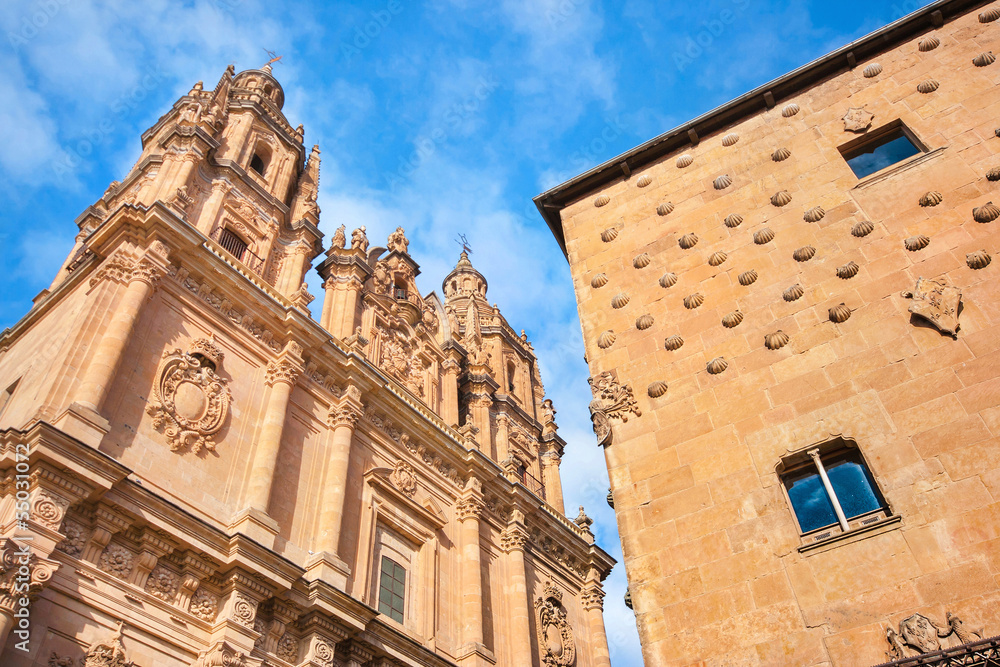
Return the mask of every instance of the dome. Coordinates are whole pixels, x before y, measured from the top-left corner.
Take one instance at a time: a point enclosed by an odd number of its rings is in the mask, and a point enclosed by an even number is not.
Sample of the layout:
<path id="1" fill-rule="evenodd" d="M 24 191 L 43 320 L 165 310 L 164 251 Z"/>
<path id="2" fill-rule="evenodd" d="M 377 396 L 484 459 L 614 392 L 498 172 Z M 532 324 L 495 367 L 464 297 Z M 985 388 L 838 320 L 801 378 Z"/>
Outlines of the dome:
<path id="1" fill-rule="evenodd" d="M 472 294 L 477 294 L 482 297 L 486 296 L 488 285 L 486 280 L 473 266 L 468 256 L 468 252 L 463 249 L 455 268 L 447 275 L 442 284 L 444 294 L 446 299 L 466 297 Z"/>
<path id="2" fill-rule="evenodd" d="M 274 77 L 270 65 L 266 65 L 262 68 L 242 71 L 233 79 L 233 87 L 259 91 L 261 95 L 270 99 L 276 106 L 278 110 L 282 109 L 284 101 L 284 93 L 282 87 Z"/>

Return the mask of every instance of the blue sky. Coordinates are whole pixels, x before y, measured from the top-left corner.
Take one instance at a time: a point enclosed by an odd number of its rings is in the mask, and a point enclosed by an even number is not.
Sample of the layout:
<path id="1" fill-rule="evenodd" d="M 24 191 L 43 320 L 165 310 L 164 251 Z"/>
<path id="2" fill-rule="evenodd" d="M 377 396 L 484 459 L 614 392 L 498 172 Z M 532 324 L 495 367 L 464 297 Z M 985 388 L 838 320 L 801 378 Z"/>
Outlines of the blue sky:
<path id="1" fill-rule="evenodd" d="M 570 516 L 581 503 L 596 520 L 597 542 L 621 560 L 614 516 L 606 504 L 607 474 L 589 425 L 587 372 L 568 266 L 530 200 L 533 196 L 720 104 L 922 6 L 913 0 L 772 1 L 728 0 L 685 2 L 566 0 L 375 0 L 367 3 L 238 0 L 164 1 L 5 0 L 0 10 L 0 236 L 5 251 L 0 286 L 0 326 L 12 326 L 30 307 L 32 297 L 46 287 L 73 244 L 75 217 L 129 170 L 140 152 L 139 136 L 199 79 L 211 88 L 231 61 L 239 71 L 264 64 L 266 47 L 284 56 L 274 69 L 286 92 L 285 112 L 292 125 L 305 124 L 307 146 L 318 142 L 323 152 L 321 187 L 322 227 L 329 236 L 338 224 L 366 225 L 375 243 L 399 225 L 407 230 L 412 255 L 422 264 L 421 288 L 440 292 L 440 281 L 457 259 L 456 233 L 466 233 L 473 247 L 472 261 L 490 281 L 490 295 L 516 329 L 525 328 L 541 359 L 543 377 L 568 446 L 562 470 Z M 619 564 L 607 583 L 606 620 L 614 667 L 641 665 L 634 616 L 623 606 L 624 568 Z"/>

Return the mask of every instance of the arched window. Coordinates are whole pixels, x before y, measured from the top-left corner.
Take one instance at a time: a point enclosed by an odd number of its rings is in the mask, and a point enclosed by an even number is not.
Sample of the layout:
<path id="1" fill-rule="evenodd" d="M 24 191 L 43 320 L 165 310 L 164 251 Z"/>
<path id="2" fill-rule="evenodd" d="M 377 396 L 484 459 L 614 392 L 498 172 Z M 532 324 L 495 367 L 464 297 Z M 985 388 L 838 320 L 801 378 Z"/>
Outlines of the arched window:
<path id="1" fill-rule="evenodd" d="M 250 161 L 249 167 L 260 175 L 264 177 L 272 155 L 270 147 L 262 141 L 257 143 Z"/>
<path id="2" fill-rule="evenodd" d="M 511 394 L 515 393 L 516 385 L 516 364 L 512 361 L 508 361 L 507 368 L 507 379 L 508 389 Z"/>

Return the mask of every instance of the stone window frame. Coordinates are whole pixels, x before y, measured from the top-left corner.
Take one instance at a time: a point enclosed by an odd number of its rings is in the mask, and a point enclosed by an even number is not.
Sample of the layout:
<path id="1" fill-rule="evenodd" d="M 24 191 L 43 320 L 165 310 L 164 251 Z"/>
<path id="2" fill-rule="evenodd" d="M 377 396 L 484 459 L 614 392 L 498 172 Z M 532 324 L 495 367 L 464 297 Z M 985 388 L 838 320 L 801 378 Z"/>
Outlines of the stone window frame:
<path id="1" fill-rule="evenodd" d="M 906 138 L 919 150 L 916 154 L 863 177 L 859 178 L 853 189 L 860 189 L 881 181 L 899 172 L 907 170 L 929 160 L 933 159 L 946 150 L 947 146 L 932 148 L 922 141 L 916 133 L 906 122 L 903 118 L 897 118 L 836 147 L 844 160 L 844 164 L 853 176 L 853 170 L 847 162 L 846 154 L 854 151 L 871 143 L 880 141 L 888 134 L 901 130 Z"/>
<path id="2" fill-rule="evenodd" d="M 855 439 L 840 435 L 835 435 L 823 441 L 793 451 L 782 457 L 775 467 L 780 487 L 795 526 L 802 542 L 797 551 L 804 554 L 819 553 L 842 543 L 850 543 L 871 535 L 899 527 L 902 517 L 894 512 L 888 499 L 879 483 L 878 476 Z M 813 467 L 821 477 L 825 477 L 825 472 L 818 472 L 816 458 L 821 462 L 841 456 L 846 453 L 856 455 L 868 473 L 878 498 L 883 502 L 880 508 L 848 519 L 842 518 L 847 525 L 846 531 L 840 521 L 842 512 L 838 512 L 838 522 L 803 533 L 786 485 L 786 478 L 806 468 Z"/>

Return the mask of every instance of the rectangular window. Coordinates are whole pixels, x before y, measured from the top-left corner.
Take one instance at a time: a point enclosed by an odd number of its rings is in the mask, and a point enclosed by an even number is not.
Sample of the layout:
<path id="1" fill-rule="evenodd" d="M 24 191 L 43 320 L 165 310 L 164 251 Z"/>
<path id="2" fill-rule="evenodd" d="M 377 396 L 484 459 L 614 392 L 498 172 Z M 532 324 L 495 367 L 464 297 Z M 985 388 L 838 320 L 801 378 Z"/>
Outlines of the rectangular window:
<path id="1" fill-rule="evenodd" d="M 388 557 L 382 556 L 379 589 L 379 611 L 400 623 L 404 623 L 405 580 L 407 571 L 400 565 Z"/>
<path id="2" fill-rule="evenodd" d="M 842 155 L 858 178 L 863 178 L 927 150 L 916 137 L 901 121 L 897 120 L 881 128 L 872 131 L 859 138 L 840 147 Z"/>
<path id="3" fill-rule="evenodd" d="M 248 246 L 246 242 L 236 234 L 227 228 L 222 228 L 219 239 L 219 244 L 239 260 L 243 261 L 243 256 Z"/>

